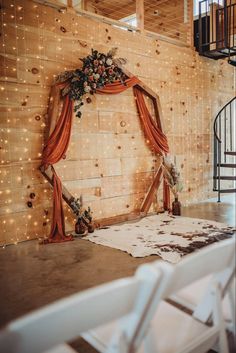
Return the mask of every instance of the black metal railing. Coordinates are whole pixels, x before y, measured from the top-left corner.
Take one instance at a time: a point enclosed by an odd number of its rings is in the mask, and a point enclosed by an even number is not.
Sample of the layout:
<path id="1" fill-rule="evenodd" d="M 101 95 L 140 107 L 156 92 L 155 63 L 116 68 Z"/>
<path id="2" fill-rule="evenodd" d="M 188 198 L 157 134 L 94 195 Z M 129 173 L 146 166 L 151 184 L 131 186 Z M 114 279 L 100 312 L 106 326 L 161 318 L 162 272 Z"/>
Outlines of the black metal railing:
<path id="1" fill-rule="evenodd" d="M 199 41 L 198 50 L 200 54 L 211 57 L 215 59 L 221 58 L 228 56 L 235 55 L 236 51 L 236 3 L 232 0 L 219 0 L 215 1 L 209 0 L 203 0 L 199 2 L 199 10 L 198 31 Z"/>
<path id="2" fill-rule="evenodd" d="M 230 192 L 232 191 L 222 189 L 221 181 L 224 180 L 233 181 L 234 185 L 235 183 L 236 177 L 234 172 L 236 164 L 232 163 L 232 158 L 235 158 L 236 154 L 236 97 L 234 97 L 220 110 L 216 117 L 214 121 L 214 157 L 213 180 L 213 190 L 218 192 L 218 201 L 220 201 L 220 192 Z M 231 175 L 222 174 L 222 168 L 227 168 L 227 170 L 231 170 Z"/>

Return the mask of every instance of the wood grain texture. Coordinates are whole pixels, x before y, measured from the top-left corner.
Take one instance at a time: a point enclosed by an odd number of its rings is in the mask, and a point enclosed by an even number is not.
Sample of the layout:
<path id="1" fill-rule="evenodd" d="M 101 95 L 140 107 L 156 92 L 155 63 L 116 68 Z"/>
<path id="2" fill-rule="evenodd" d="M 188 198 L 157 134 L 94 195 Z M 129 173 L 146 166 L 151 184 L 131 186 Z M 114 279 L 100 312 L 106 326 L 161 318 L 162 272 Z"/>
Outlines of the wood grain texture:
<path id="1" fill-rule="evenodd" d="M 129 183 L 129 179 L 125 176 L 121 178 L 117 176 L 110 179 L 108 178 L 103 178 L 103 184 L 101 185 L 100 179 L 94 180 L 95 184 L 91 183 L 92 179 L 88 179 L 90 187 L 76 188 L 74 196 L 70 193 L 65 182 L 62 185 L 62 196 L 65 201 L 72 210 L 71 201 L 78 197 L 78 195 L 89 194 L 89 201 L 93 201 L 95 196 L 108 198 L 109 197 L 117 197 L 124 194 L 123 193 L 125 189 L 125 195 L 131 193 L 133 182 Z M 147 214 L 151 206 L 154 201 L 154 197 L 158 191 L 162 178 L 162 166 L 163 162 L 162 153 L 155 158 L 159 159 L 159 163 L 157 171 L 153 180 L 147 191 L 145 186 L 144 179 L 135 174 L 135 190 L 146 193 L 140 209 L 135 206 L 136 209 L 142 214 Z M 58 121 L 63 100 L 61 93 L 60 87 L 56 84 L 51 87 L 48 110 L 49 122 L 49 136 L 53 133 Z M 161 122 L 160 118 L 162 114 L 159 98 L 156 93 L 140 80 L 135 86 L 144 93 L 144 97 L 149 98 L 149 107 L 152 103 L 150 113 L 154 112 L 152 118 L 157 126 L 161 129 Z M 46 167 L 40 166 L 40 170 L 48 182 L 53 186 L 53 166 Z M 103 147 L 103 154 L 107 149 L 110 155 L 113 137 L 111 133 L 107 142 L 107 135 L 102 136 L 108 147 L 108 148 Z M 114 62 L 126 75 L 129 79 L 134 76 L 118 62 Z M 88 159 L 94 153 L 89 150 L 90 146 L 97 147 L 93 142 L 93 145 L 89 144 L 82 153 L 89 152 Z M 120 143 L 116 148 L 120 150 L 129 143 L 121 139 Z M 142 131 L 138 131 L 138 135 L 141 137 L 139 145 L 142 145 L 144 138 Z M 120 121 L 120 126 L 124 127 L 127 123 L 124 121 Z M 130 136 L 126 133 L 129 139 L 135 140 L 135 135 Z M 134 141 L 132 141 L 135 150 L 138 151 Z M 88 135 L 85 141 L 89 143 L 90 140 Z M 146 140 L 147 147 L 149 147 L 149 141 Z M 86 100 L 89 104 L 92 102 L 90 98 L 89 102 Z M 96 162 L 95 167 L 100 166 Z M 139 172 L 139 165 L 136 171 Z M 76 147 L 76 142 L 72 144 Z M 67 173 L 66 168 L 63 173 Z M 133 101 L 138 98 L 134 97 Z M 141 125 L 139 129 L 143 129 Z M 101 173 L 100 176 L 105 177 Z M 82 160 L 82 154 L 80 159 Z M 114 181 L 116 178 L 116 184 Z"/>
<path id="2" fill-rule="evenodd" d="M 118 56 L 127 58 L 126 68 L 138 77 L 160 97 L 160 103 L 163 110 L 161 120 L 163 129 L 167 134 L 171 152 L 175 159 L 183 179 L 184 189 L 180 197 L 183 204 L 205 199 L 212 196 L 212 122 L 219 109 L 235 95 L 233 68 L 224 61 L 215 61 L 201 57 L 191 48 L 181 47 L 116 28 L 66 11 L 60 12 L 56 9 L 25 0 L 15 0 L 16 7 L 11 7 L 11 2 L 3 0 L 0 45 L 1 64 L 0 93 L 0 192 L 1 204 L 0 208 L 1 244 L 12 243 L 22 240 L 46 236 L 50 228 L 52 190 L 38 169 L 40 164 L 43 145 L 48 133 L 48 120 L 47 111 L 50 88 L 56 75 L 65 70 L 75 69 L 81 65 L 79 58 L 89 54 L 92 47 L 106 53 L 114 46 L 118 46 Z M 141 205 L 158 165 L 158 160 L 151 153 L 142 134 L 131 89 L 114 97 L 96 95 L 92 97 L 92 103 L 84 103 L 82 120 L 74 119 L 70 146 L 66 159 L 61 161 L 57 167 L 71 194 L 84 194 L 85 206 L 90 205 L 96 218 L 120 217 L 125 214 L 135 212 Z M 74 220 L 72 213 L 65 206 L 67 231 L 72 229 Z M 161 205 L 162 193 L 161 188 L 158 194 L 158 200 Z M 113 177 L 115 188 L 108 188 L 112 183 Z M 27 204 L 28 200 L 33 203 L 30 209 Z M 30 193 L 35 193 L 35 199 L 30 198 Z M 123 181 L 125 175 L 127 186 Z"/>

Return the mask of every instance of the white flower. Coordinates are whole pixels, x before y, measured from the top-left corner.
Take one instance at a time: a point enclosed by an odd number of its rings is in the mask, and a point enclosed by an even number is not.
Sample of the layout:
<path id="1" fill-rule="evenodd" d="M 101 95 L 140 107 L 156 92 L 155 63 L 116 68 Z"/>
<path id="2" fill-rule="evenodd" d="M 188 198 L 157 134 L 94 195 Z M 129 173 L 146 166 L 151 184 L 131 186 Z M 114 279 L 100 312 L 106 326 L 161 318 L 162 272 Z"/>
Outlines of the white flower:
<path id="1" fill-rule="evenodd" d="M 90 86 L 85 86 L 84 89 L 85 92 L 88 93 L 89 93 L 91 89 Z"/>
<path id="2" fill-rule="evenodd" d="M 106 63 L 108 66 L 112 65 L 113 62 L 112 59 L 108 58 L 106 61 Z"/>
<path id="3" fill-rule="evenodd" d="M 94 76 L 95 80 L 98 80 L 100 76 L 99 74 L 95 74 Z"/>

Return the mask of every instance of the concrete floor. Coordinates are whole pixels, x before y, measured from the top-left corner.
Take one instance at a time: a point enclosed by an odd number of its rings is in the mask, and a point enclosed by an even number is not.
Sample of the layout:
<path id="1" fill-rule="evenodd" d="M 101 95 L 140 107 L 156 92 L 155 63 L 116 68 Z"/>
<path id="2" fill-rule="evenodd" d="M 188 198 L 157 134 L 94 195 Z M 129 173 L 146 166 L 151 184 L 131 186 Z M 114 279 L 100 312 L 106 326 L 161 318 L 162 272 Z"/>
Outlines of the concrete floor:
<path id="1" fill-rule="evenodd" d="M 131 275 L 140 264 L 157 260 L 158 256 L 151 256 L 143 258 L 134 258 L 122 251 L 94 244 L 88 241 L 81 239 L 76 239 L 75 241 L 61 244 L 39 245 L 37 241 L 30 241 L 0 249 L 0 310 L 1 314 L 0 319 L 0 326 L 4 325 L 8 322 L 32 310 L 66 296 L 111 280 Z M 182 215 L 192 217 L 201 218 L 223 222 L 236 227 L 235 195 L 232 197 L 226 197 L 222 203 L 217 203 L 213 200 L 191 205 L 182 209 Z M 80 345 L 80 352 L 85 353 L 94 353 L 83 341 Z"/>

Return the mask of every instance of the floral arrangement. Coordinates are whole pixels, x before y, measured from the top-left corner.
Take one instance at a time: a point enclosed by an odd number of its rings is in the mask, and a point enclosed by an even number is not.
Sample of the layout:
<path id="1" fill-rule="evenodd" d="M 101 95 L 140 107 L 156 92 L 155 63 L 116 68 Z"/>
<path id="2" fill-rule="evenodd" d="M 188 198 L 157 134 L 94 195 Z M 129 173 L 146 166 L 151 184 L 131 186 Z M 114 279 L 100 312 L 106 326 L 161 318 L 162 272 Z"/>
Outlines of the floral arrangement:
<path id="1" fill-rule="evenodd" d="M 180 175 L 179 171 L 177 169 L 175 164 L 166 158 L 164 159 L 163 168 L 163 173 L 165 180 L 171 189 L 176 199 L 177 197 L 178 199 L 178 194 L 183 190 L 183 186 Z"/>
<path id="2" fill-rule="evenodd" d="M 91 223 L 92 219 L 92 213 L 90 207 L 87 208 L 89 209 L 84 209 L 83 206 L 83 199 L 81 194 L 80 198 L 75 199 L 74 197 L 71 198 L 69 202 L 72 209 L 74 213 L 79 219 L 83 219 L 84 218 L 90 221 Z"/>
<path id="3" fill-rule="evenodd" d="M 84 58 L 80 59 L 83 63 L 82 69 L 77 69 L 73 71 L 67 71 L 58 76 L 56 82 L 63 82 L 68 81 L 68 83 L 62 91 L 62 96 L 66 96 L 68 94 L 70 98 L 76 102 L 74 109 L 78 118 L 80 118 L 82 114 L 80 109 L 83 105 L 83 96 L 86 94 L 94 94 L 98 88 L 103 88 L 106 84 L 114 82 L 118 80 L 124 84 L 127 77 L 119 67 L 115 64 L 114 57 L 117 51 L 117 48 L 113 48 L 106 54 L 100 53 L 96 50 L 92 50 L 91 54 Z M 115 60 L 118 62 L 125 63 L 126 61 L 121 58 Z M 87 102 L 91 101 L 88 97 Z"/>
<path id="4" fill-rule="evenodd" d="M 82 232 L 80 230 L 83 229 L 82 233 L 84 233 L 85 228 L 87 229 L 88 227 L 88 230 L 90 233 L 94 231 L 94 227 L 92 215 L 92 212 L 89 206 L 88 209 L 84 209 L 83 206 L 83 201 L 82 194 L 78 200 L 78 198 L 76 199 L 73 197 L 69 200 L 70 206 L 74 213 L 77 217 L 77 223 L 80 229 L 79 234 Z"/>

